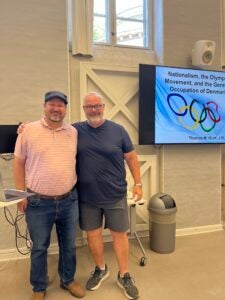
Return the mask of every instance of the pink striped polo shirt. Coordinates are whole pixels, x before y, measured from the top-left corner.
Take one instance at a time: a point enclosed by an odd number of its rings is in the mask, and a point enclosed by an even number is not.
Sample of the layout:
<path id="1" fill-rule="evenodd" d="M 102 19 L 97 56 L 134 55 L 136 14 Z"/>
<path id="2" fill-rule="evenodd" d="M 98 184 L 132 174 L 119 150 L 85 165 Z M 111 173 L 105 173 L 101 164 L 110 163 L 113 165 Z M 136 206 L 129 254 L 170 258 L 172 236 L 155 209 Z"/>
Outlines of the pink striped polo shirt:
<path id="1" fill-rule="evenodd" d="M 26 185 L 28 188 L 37 193 L 51 196 L 56 195 L 61 195 L 70 191 L 77 181 L 76 171 L 75 171 L 77 147 L 77 130 L 72 126 L 64 123 L 63 126 L 54 130 L 49 127 L 43 117 L 41 120 L 27 124 L 23 132 L 18 136 L 15 149 L 14 155 L 20 159 L 25 160 Z"/>

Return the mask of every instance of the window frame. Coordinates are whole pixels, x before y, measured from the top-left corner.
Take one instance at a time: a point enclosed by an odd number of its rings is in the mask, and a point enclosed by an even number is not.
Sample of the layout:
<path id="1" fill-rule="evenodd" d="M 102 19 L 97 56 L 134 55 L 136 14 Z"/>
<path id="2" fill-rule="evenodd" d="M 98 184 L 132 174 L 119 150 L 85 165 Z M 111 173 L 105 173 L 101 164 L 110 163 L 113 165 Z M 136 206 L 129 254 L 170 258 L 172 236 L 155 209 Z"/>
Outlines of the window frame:
<path id="1" fill-rule="evenodd" d="M 95 42 L 93 39 L 93 44 L 96 45 L 105 46 L 118 47 L 127 48 L 142 49 L 147 50 L 145 49 L 153 50 L 153 0 L 142 0 L 144 1 L 143 16 L 143 22 L 141 22 L 137 20 L 138 23 L 143 23 L 144 25 L 144 31 L 145 33 L 143 38 L 144 46 L 127 45 L 119 44 L 117 42 L 116 21 L 117 23 L 116 8 L 116 0 L 105 0 L 106 6 L 105 6 L 107 11 L 108 8 L 108 10 L 105 15 L 107 19 L 108 17 L 107 26 L 107 31 L 106 36 L 109 40 L 106 42 Z M 123 19 L 127 20 L 130 18 L 125 18 Z M 133 21 L 135 20 L 131 18 L 132 22 Z M 95 13 L 94 16 L 95 18 Z"/>

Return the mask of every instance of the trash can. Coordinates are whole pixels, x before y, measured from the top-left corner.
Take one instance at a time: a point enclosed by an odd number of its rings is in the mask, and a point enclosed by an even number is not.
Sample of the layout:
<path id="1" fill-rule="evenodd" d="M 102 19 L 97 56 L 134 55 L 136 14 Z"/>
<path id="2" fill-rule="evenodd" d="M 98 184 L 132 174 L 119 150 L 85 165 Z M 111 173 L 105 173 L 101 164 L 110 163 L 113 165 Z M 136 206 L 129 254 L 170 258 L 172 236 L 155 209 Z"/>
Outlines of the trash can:
<path id="1" fill-rule="evenodd" d="M 176 223 L 176 213 L 177 209 L 176 204 L 174 200 L 170 195 L 163 193 L 158 193 L 151 197 L 148 205 L 149 217 L 150 244 L 150 248 L 154 251 L 160 253 L 169 253 L 174 251 L 175 247 Z"/>

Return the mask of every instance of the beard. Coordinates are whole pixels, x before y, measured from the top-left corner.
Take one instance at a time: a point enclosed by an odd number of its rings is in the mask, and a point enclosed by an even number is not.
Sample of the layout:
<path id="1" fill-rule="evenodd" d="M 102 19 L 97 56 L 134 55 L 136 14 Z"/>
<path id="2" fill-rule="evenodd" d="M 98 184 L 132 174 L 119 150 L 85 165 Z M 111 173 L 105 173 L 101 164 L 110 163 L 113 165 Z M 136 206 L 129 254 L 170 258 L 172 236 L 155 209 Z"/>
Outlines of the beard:
<path id="1" fill-rule="evenodd" d="M 104 121 L 103 116 L 98 114 L 99 115 L 88 116 L 87 119 L 90 125 L 94 125 L 92 126 L 96 127 L 100 126 L 103 122 Z"/>
<path id="2" fill-rule="evenodd" d="M 60 114 L 49 114 L 45 116 L 51 121 L 54 122 L 61 122 L 64 118 L 64 116 Z"/>

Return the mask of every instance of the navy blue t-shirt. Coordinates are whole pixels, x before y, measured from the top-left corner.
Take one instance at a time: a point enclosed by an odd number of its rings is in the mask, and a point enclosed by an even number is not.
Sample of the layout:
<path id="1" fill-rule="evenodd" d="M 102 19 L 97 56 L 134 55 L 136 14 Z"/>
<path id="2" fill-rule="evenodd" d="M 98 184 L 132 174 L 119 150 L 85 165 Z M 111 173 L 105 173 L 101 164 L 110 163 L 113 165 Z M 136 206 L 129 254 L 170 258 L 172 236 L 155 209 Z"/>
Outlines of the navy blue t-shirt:
<path id="1" fill-rule="evenodd" d="M 78 182 L 79 200 L 83 202 L 92 203 L 98 206 L 115 203 L 123 198 L 126 193 L 127 184 L 125 180 L 126 176 L 123 153 L 127 153 L 133 150 L 133 146 L 129 136 L 125 129 L 120 125 L 108 120 L 106 120 L 100 127 L 94 128 L 89 125 L 86 121 L 73 124 L 73 126 L 77 129 L 78 133 L 77 167 Z"/>

